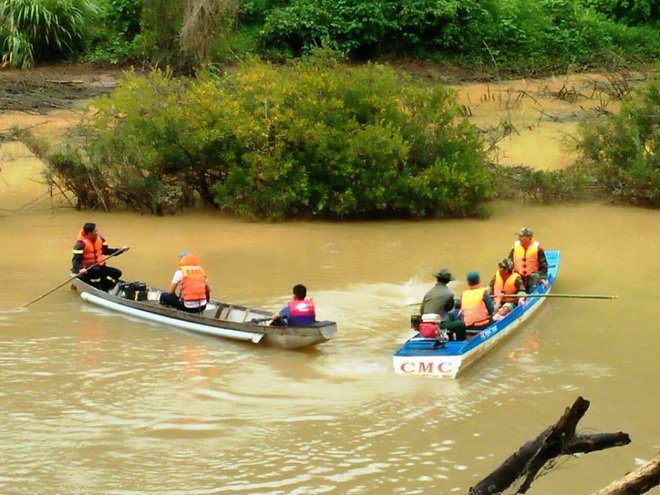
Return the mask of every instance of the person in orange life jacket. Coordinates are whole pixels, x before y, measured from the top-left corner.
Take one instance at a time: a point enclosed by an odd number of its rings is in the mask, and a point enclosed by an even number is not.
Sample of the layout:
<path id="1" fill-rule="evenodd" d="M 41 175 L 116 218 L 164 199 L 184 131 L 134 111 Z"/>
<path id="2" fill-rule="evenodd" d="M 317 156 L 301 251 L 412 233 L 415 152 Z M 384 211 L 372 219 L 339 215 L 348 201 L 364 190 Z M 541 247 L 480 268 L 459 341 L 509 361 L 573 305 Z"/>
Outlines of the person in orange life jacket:
<path id="1" fill-rule="evenodd" d="M 316 320 L 315 307 L 314 303 L 312 299 L 307 299 L 307 290 L 305 286 L 301 284 L 297 284 L 292 288 L 293 298 L 277 313 L 272 316 L 273 324 L 277 325 L 286 324 L 290 326 L 304 326 L 313 324 Z"/>
<path id="2" fill-rule="evenodd" d="M 105 260 L 105 256 L 124 252 L 129 250 L 129 246 L 126 245 L 119 248 L 112 248 L 108 247 L 105 238 L 99 233 L 95 223 L 85 223 L 83 226 L 73 247 L 72 268 L 72 272 L 78 275 L 80 279 L 93 286 L 104 291 L 108 291 L 115 287 L 122 274 L 121 270 L 106 265 Z"/>
<path id="3" fill-rule="evenodd" d="M 516 294 L 521 295 L 525 294 L 524 282 L 519 274 L 513 271 L 513 263 L 508 257 L 498 263 L 498 270 L 490 282 L 489 287 L 489 291 L 494 299 L 494 310 L 497 312 L 504 307 L 501 317 L 508 313 L 518 304 L 524 304 L 525 299 L 516 297 L 507 297 L 508 294 Z"/>
<path id="4" fill-rule="evenodd" d="M 528 228 L 523 228 L 518 231 L 519 240 L 515 242 L 513 247 L 510 252 L 508 257 L 513 263 L 515 271 L 521 275 L 527 292 L 531 292 L 539 283 L 547 286 L 548 263 L 545 254 L 538 241 L 533 241 L 533 231 Z"/>
<path id="5" fill-rule="evenodd" d="M 169 291 L 160 293 L 160 303 L 190 313 L 200 313 L 204 311 L 210 296 L 211 290 L 206 273 L 201 266 L 197 256 L 184 251 L 179 254 L 179 259 L 177 267 L 172 279 Z M 177 289 L 180 285 L 180 294 L 177 296 Z"/>
<path id="6" fill-rule="evenodd" d="M 464 290 L 458 303 L 460 309 L 461 319 L 453 322 L 445 322 L 441 323 L 441 328 L 447 329 L 452 340 L 465 340 L 467 334 L 466 330 L 480 330 L 486 327 L 492 320 L 492 316 L 494 312 L 493 303 L 486 287 L 480 287 L 480 276 L 476 271 L 472 271 L 467 274 L 466 278 L 469 288 Z"/>

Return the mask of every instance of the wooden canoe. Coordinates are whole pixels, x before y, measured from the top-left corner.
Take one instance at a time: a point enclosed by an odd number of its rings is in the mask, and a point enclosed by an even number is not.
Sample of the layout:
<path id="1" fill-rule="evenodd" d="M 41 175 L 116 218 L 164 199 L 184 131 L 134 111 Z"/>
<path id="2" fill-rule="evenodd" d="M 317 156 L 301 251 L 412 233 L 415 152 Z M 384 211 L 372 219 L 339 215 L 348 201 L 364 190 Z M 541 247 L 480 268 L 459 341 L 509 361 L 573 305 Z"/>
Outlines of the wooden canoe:
<path id="1" fill-rule="evenodd" d="M 147 300 L 139 301 L 125 298 L 120 294 L 109 293 L 98 289 L 77 278 L 72 278 L 72 284 L 79 291 L 81 298 L 88 302 L 107 309 L 179 329 L 201 334 L 288 349 L 295 349 L 313 346 L 329 341 L 334 337 L 337 331 L 337 323 L 330 321 L 320 321 L 309 326 L 295 327 L 270 325 L 273 312 L 211 300 L 202 314 L 188 313 L 161 305 L 158 301 L 161 290 L 148 288 Z M 252 320 L 259 320 L 255 324 Z"/>

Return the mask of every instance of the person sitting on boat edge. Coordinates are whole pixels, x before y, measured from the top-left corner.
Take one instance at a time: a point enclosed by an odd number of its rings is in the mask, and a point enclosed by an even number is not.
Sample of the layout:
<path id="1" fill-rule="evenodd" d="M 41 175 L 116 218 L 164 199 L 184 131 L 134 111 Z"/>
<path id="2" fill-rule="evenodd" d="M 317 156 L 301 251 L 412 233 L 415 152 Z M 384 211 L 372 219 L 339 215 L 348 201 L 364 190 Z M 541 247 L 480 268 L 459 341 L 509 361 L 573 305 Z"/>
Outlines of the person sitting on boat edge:
<path id="1" fill-rule="evenodd" d="M 498 312 L 502 307 L 506 307 L 504 314 L 509 313 L 517 304 L 524 304 L 525 299 L 521 297 L 506 297 L 514 294 L 521 295 L 525 295 L 525 288 L 524 283 L 520 275 L 513 270 L 513 263 L 508 257 L 498 263 L 498 269 L 489 284 L 489 291 L 493 299 L 494 307 L 494 311 Z"/>
<path id="2" fill-rule="evenodd" d="M 313 324 L 316 320 L 315 306 L 313 299 L 307 299 L 307 288 L 301 284 L 296 284 L 292 289 L 293 298 L 277 313 L 272 316 L 273 325 L 305 326 Z"/>
<path id="3" fill-rule="evenodd" d="M 84 224 L 73 247 L 72 272 L 78 275 L 81 280 L 103 291 L 108 291 L 114 288 L 122 275 L 122 271 L 117 268 L 106 266 L 105 255 L 117 255 L 129 250 L 129 246 L 125 245 L 119 248 L 109 248 L 105 239 L 99 232 L 95 223 L 89 222 Z"/>
<path id="4" fill-rule="evenodd" d="M 467 336 L 467 330 L 482 330 L 492 322 L 492 317 L 494 313 L 493 303 L 487 288 L 480 286 L 480 277 L 478 272 L 474 271 L 469 271 L 466 277 L 469 288 L 464 290 L 459 301 L 458 305 L 460 309 L 460 320 L 442 322 L 440 327 L 447 330 L 452 340 L 465 340 Z"/>
<path id="5" fill-rule="evenodd" d="M 176 270 L 172 279 L 170 288 L 168 292 L 162 292 L 159 299 L 160 303 L 190 313 L 200 313 L 204 311 L 210 296 L 211 288 L 208 282 L 208 278 L 205 271 L 200 265 L 199 258 L 195 255 L 184 251 L 179 254 L 179 259 Z M 177 289 L 180 285 L 180 294 L 177 296 Z"/>
<path id="6" fill-rule="evenodd" d="M 538 241 L 533 241 L 533 231 L 526 227 L 519 230 L 517 233 L 519 239 L 515 243 L 508 256 L 513 263 L 515 271 L 521 275 L 527 292 L 533 291 L 536 286 L 540 284 L 547 286 L 548 265 L 544 250 Z"/>
<path id="7" fill-rule="evenodd" d="M 453 292 L 446 286 L 449 282 L 455 279 L 446 268 L 442 268 L 432 274 L 436 279 L 436 283 L 424 296 L 420 306 L 419 315 L 430 314 L 439 314 L 442 321 L 451 320 L 450 313 L 454 308 L 455 303 Z"/>

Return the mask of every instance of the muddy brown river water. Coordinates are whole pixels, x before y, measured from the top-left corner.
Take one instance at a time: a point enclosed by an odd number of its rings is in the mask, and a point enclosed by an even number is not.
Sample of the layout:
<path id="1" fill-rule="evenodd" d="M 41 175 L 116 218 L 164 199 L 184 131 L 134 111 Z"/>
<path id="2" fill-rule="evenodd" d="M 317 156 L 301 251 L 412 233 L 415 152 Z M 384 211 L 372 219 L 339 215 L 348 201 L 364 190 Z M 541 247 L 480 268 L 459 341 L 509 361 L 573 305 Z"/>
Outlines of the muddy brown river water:
<path id="1" fill-rule="evenodd" d="M 2 374 L 0 434 L 0 494 L 206 495 L 211 494 L 463 494 L 524 443 L 556 420 L 578 395 L 591 400 L 591 407 L 579 427 L 590 432 L 628 431 L 633 444 L 568 460 L 532 485 L 534 495 L 589 494 L 621 476 L 660 451 L 657 302 L 660 297 L 660 212 L 598 203 L 543 207 L 510 202 L 496 203 L 490 219 L 332 223 L 291 222 L 275 224 L 246 223 L 206 212 L 159 217 L 129 213 L 78 212 L 50 195 L 40 180 L 42 165 L 18 142 L 5 142 L 0 149 L 0 370 Z M 163 287 L 168 285 L 178 251 L 198 252 L 209 274 L 217 298 L 277 310 L 295 283 L 307 284 L 321 318 L 339 321 L 337 339 L 310 351 L 291 352 L 193 335 L 114 314 L 86 304 L 64 287 L 18 313 L 11 311 L 66 280 L 73 241 L 83 222 L 95 221 L 111 245 L 131 244 L 131 251 L 112 261 L 131 279 Z M 531 226 L 545 249 L 560 249 L 563 258 L 554 292 L 617 294 L 617 300 L 550 299 L 524 327 L 456 381 L 394 375 L 390 355 L 408 336 L 409 303 L 419 300 L 434 281 L 430 272 L 446 266 L 460 278 L 473 268 L 488 277 L 511 246 L 516 229 Z M 575 130 L 575 119 L 554 120 L 547 115 L 570 115 L 577 107 L 542 95 L 541 88 L 573 83 L 587 94 L 579 79 L 565 78 L 460 87 L 459 97 L 482 126 L 508 117 L 521 132 L 502 142 L 500 162 L 548 168 L 564 167 L 572 158 L 561 142 Z M 80 118 L 77 110 L 59 110 L 41 116 L 6 112 L 0 116 L 0 130 L 15 124 L 28 125 L 54 140 Z M 512 104 L 522 90 L 534 96 Z M 601 103 L 584 98 L 582 106 Z"/>

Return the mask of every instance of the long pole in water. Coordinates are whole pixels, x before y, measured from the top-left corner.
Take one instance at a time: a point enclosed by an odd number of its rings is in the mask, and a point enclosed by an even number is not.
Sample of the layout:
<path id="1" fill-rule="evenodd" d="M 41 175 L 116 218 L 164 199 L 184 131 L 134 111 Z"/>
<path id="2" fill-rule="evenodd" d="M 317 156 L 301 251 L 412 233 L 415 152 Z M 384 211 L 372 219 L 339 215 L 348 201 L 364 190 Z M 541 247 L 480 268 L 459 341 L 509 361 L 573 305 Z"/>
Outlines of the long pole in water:
<path id="1" fill-rule="evenodd" d="M 618 299 L 617 295 L 586 294 L 567 294 L 555 293 L 537 294 L 531 293 L 533 294 L 506 294 L 505 297 L 510 298 L 545 298 L 549 297 L 554 298 L 569 298 L 592 299 Z M 421 304 L 418 302 L 406 304 L 406 306 L 416 306 Z"/>
<path id="2" fill-rule="evenodd" d="M 616 299 L 619 297 L 615 295 L 587 294 L 560 294 L 555 293 L 539 294 L 532 293 L 530 294 L 507 294 L 503 297 L 532 298 L 546 297 L 563 298 L 573 298 L 596 299 Z"/>
<path id="3" fill-rule="evenodd" d="M 79 277 L 81 275 L 77 274 L 72 276 L 65 281 L 53 288 L 47 292 L 32 300 L 24 304 L 13 309 L 12 311 L 19 311 L 40 300 L 59 289 L 60 288 L 69 283 L 74 279 Z M 106 260 L 112 257 L 120 254 L 126 251 L 124 250 L 120 250 L 112 254 L 105 256 Z M 88 270 L 98 265 L 98 263 L 93 264 L 86 268 Z"/>

